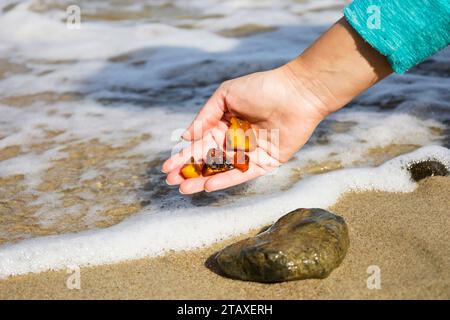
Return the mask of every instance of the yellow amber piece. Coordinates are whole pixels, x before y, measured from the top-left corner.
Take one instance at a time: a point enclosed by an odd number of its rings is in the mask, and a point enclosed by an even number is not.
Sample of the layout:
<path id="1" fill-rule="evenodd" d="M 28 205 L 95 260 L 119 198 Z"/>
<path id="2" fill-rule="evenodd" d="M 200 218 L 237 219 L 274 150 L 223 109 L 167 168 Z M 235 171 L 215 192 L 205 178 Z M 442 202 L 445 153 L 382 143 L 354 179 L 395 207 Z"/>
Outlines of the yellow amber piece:
<path id="1" fill-rule="evenodd" d="M 252 151 L 256 148 L 256 138 L 250 123 L 248 121 L 239 119 L 235 117 L 230 118 L 230 125 L 227 131 L 226 136 L 226 146 L 228 150 L 243 150 L 247 152 Z"/>
<path id="2" fill-rule="evenodd" d="M 196 164 L 193 158 L 194 157 L 191 157 L 190 162 L 186 164 L 182 167 L 181 172 L 182 176 L 186 179 L 195 178 L 200 177 L 202 173 L 202 165 L 200 164 Z"/>

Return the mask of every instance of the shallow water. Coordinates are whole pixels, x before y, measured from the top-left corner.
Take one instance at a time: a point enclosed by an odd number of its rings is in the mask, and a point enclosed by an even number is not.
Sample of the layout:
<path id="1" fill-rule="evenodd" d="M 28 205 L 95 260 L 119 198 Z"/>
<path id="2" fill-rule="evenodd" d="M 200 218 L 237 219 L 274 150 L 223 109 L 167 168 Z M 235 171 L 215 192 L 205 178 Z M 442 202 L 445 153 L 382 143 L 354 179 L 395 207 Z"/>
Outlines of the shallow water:
<path id="1" fill-rule="evenodd" d="M 319 126 L 310 141 L 294 159 L 271 175 L 239 187 L 207 195 L 181 196 L 176 188 L 167 186 L 160 170 L 161 163 L 179 143 L 178 137 L 205 100 L 221 81 L 254 71 L 273 68 L 296 56 L 338 17 L 346 1 L 263 1 L 259 0 L 233 1 L 42 1 L 27 1 L 2 1 L 0 13 L 0 244 L 16 243 L 27 238 L 89 230 L 73 248 L 86 248 L 97 254 L 95 242 L 89 248 L 90 238 L 113 237 L 119 251 L 112 248 L 104 259 L 84 258 L 83 263 L 114 261 L 130 257 L 123 253 L 134 246 L 142 248 L 141 253 L 151 255 L 169 249 L 189 248 L 240 232 L 259 223 L 231 216 L 221 222 L 230 224 L 226 231 L 204 232 L 213 212 L 236 205 L 252 211 L 263 195 L 268 199 L 261 213 L 261 223 L 278 215 L 279 200 L 267 196 L 291 189 L 295 183 L 308 177 L 337 169 L 373 166 L 426 145 L 449 146 L 450 102 L 450 49 L 445 50 L 403 75 L 395 75 L 366 92 L 341 111 L 331 116 Z M 120 228 L 98 229 L 113 226 L 131 216 L 136 217 L 127 222 L 157 227 L 170 223 L 166 218 L 180 211 L 187 210 L 194 218 L 199 241 L 183 236 L 183 229 L 170 230 L 156 239 L 151 235 L 136 235 L 138 245 L 126 239 L 130 234 L 119 232 Z M 66 7 L 75 3 L 81 7 L 81 30 L 66 28 Z M 27 241 L 16 246 L 4 245 L 0 252 L 14 261 L 13 256 L 24 252 Z M 51 237 L 29 246 L 39 252 Z M 68 258 L 45 266 L 50 267 L 76 261 Z M 25 263 L 22 271 L 43 270 L 31 266 Z M 15 273 L 0 262 L 4 274 Z M 186 242 L 184 246 L 169 239 L 178 237 Z M 325 205 L 332 199 L 319 199 L 317 203 Z M 313 192 L 311 205 L 319 194 Z"/>

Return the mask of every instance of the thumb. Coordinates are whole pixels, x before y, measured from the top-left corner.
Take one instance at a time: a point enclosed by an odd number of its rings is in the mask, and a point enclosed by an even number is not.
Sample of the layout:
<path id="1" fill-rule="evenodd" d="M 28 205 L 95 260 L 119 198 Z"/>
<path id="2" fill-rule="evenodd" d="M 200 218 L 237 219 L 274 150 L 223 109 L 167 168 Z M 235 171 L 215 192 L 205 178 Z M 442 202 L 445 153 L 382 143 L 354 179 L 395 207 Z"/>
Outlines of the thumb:
<path id="1" fill-rule="evenodd" d="M 198 114 L 187 130 L 183 133 L 182 138 L 189 141 L 193 140 L 197 140 L 204 136 L 208 131 L 216 126 L 221 119 L 226 110 L 225 99 L 226 92 L 226 88 L 225 84 L 222 84 L 207 101 Z"/>

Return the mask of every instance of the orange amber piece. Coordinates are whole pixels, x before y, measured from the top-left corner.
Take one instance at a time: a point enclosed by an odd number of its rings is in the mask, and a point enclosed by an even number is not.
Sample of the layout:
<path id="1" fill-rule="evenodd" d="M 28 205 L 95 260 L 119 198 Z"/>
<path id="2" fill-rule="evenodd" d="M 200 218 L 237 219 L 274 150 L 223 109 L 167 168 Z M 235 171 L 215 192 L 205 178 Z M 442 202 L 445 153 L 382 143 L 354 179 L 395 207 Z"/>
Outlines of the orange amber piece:
<path id="1" fill-rule="evenodd" d="M 210 149 L 207 154 L 206 162 L 203 168 L 202 172 L 203 176 L 210 176 L 219 173 L 231 170 L 233 169 L 231 162 L 226 156 L 225 152 L 219 149 Z"/>
<path id="2" fill-rule="evenodd" d="M 191 157 L 189 162 L 182 167 L 181 172 L 182 176 L 186 179 L 195 178 L 202 176 L 202 175 L 206 177 L 231 170 L 236 168 L 242 172 L 248 171 L 249 165 L 249 156 L 244 153 L 244 151 L 239 151 L 235 152 L 232 159 L 228 158 L 225 152 L 219 149 L 210 149 L 207 154 L 206 163 L 195 163 L 194 157 Z"/>
<path id="3" fill-rule="evenodd" d="M 227 172 L 225 171 L 231 170 L 225 166 L 220 166 L 212 167 L 214 166 L 205 165 L 202 171 L 203 176 L 205 177 L 214 175 L 218 173 Z"/>
<path id="4" fill-rule="evenodd" d="M 191 157 L 189 163 L 186 164 L 182 167 L 181 172 L 182 176 L 186 179 L 195 178 L 200 177 L 202 173 L 202 169 L 203 165 L 201 164 L 195 163 L 195 161 L 193 157 Z"/>
<path id="5" fill-rule="evenodd" d="M 230 125 L 227 131 L 226 136 L 226 146 L 228 150 L 243 150 L 247 152 L 255 150 L 256 144 L 256 138 L 250 123 L 247 121 L 234 117 L 232 117 L 230 121 Z"/>
<path id="6" fill-rule="evenodd" d="M 239 152 L 234 153 L 233 162 L 233 167 L 243 172 L 247 171 L 249 168 L 249 156 L 245 154 L 241 151 L 242 152 L 237 151 Z"/>

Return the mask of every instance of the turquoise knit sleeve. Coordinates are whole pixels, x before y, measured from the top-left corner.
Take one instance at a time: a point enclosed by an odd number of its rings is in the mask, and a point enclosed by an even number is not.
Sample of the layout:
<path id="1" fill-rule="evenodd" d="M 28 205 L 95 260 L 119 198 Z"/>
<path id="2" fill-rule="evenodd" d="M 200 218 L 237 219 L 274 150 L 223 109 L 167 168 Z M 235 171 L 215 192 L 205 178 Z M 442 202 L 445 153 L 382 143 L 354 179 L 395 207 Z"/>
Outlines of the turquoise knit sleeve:
<path id="1" fill-rule="evenodd" d="M 386 57 L 396 73 L 402 73 L 425 59 L 450 44 L 450 0 L 355 0 L 344 9 L 344 15 L 349 24 L 375 49 Z"/>

